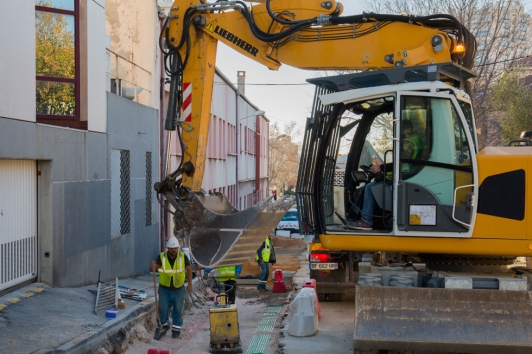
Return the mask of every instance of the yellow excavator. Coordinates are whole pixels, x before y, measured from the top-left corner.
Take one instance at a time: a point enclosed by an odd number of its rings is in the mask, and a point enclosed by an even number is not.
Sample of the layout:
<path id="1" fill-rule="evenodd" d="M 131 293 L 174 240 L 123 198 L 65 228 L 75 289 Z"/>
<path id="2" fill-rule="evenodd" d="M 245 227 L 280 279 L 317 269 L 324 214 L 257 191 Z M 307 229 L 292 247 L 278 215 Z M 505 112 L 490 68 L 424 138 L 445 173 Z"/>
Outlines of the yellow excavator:
<path id="1" fill-rule="evenodd" d="M 169 106 L 165 129 L 177 132 L 184 153 L 179 168 L 154 187 L 172 205 L 177 236 L 186 238 L 194 260 L 203 266 L 237 265 L 248 259 L 290 206 L 288 202 L 266 200 L 247 210 L 238 211 L 221 195 L 206 195 L 201 192 L 218 40 L 274 71 L 284 64 L 308 70 L 350 70 L 358 73 L 309 79 L 316 87 L 311 117 L 307 121 L 296 189 L 301 233 L 315 235 L 309 250 L 309 268 L 321 300 L 342 300 L 353 289 L 355 297 L 354 350 L 358 353 L 414 352 L 525 353 L 532 352 L 532 299 L 529 292 L 528 269 L 523 267 L 507 270 L 516 257 L 532 256 L 532 234 L 526 220 L 532 218 L 530 177 L 526 173 L 531 160 L 532 147 L 488 147 L 479 152 L 469 89 L 475 74 L 471 71 L 477 44 L 472 34 L 451 15 L 411 16 L 366 13 L 344 17 L 342 4 L 335 1 L 296 0 L 226 1 L 175 0 L 160 37 L 167 72 L 171 77 Z M 192 87 L 192 118 L 181 119 L 182 86 Z"/>

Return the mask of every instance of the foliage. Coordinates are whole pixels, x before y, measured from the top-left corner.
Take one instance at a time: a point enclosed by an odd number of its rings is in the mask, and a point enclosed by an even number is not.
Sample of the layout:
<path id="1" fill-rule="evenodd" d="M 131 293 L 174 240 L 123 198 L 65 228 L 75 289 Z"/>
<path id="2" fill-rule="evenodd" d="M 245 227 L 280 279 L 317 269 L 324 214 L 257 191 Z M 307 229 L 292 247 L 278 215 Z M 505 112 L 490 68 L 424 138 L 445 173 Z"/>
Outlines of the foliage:
<path id="1" fill-rule="evenodd" d="M 291 140 L 301 135 L 294 120 L 290 122 L 283 127 L 283 133 L 281 133 L 281 129 L 277 123 L 272 124 L 270 127 L 269 152 L 269 167 L 270 185 L 277 187 L 277 189 L 283 192 L 287 189 L 289 190 L 295 188 L 297 180 L 299 163 L 299 146 Z"/>
<path id="2" fill-rule="evenodd" d="M 73 24 L 69 24 L 68 20 L 71 16 L 41 11 L 36 11 L 36 75 L 51 78 L 66 78 L 71 79 L 75 78 L 75 39 L 73 29 L 68 28 Z M 75 115 L 75 91 L 74 84 L 54 81 L 42 80 L 37 82 L 37 114 L 64 115 Z M 42 2 L 36 5 L 47 7 L 51 7 L 46 3 Z"/>
<path id="3" fill-rule="evenodd" d="M 518 139 L 521 132 L 532 129 L 532 117 L 530 112 L 532 112 L 532 91 L 526 87 L 523 72 L 517 69 L 508 72 L 493 88 L 491 94 L 491 98 L 493 107 L 498 110 L 502 130 L 501 137 L 506 143 L 514 139 Z"/>

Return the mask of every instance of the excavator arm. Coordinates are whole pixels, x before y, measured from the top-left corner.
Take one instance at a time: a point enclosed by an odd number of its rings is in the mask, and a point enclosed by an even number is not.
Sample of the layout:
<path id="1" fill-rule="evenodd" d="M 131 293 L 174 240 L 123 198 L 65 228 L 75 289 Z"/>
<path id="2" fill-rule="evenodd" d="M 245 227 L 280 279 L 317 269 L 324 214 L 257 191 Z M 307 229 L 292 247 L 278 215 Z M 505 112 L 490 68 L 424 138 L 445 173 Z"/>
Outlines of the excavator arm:
<path id="1" fill-rule="evenodd" d="M 269 232 L 273 229 L 290 205 L 282 200 L 277 202 L 266 201 L 255 206 L 253 212 L 239 212 L 222 196 L 206 196 L 201 191 L 206 157 L 217 43 L 221 41 L 243 55 L 275 71 L 283 64 L 310 70 L 364 70 L 387 69 L 437 63 L 453 62 L 471 68 L 477 43 L 467 29 L 451 16 L 443 15 L 422 17 L 370 14 L 342 16 L 343 6 L 335 1 L 301 0 L 266 0 L 252 6 L 241 1 L 218 1 L 211 3 L 198 0 L 175 0 L 161 34 L 160 43 L 165 59 L 165 70 L 171 78 L 169 103 L 165 129 L 177 132 L 182 152 L 180 167 L 154 186 L 175 209 L 174 216 L 177 230 L 184 231 L 194 257 L 199 264 L 206 266 L 237 264 L 249 257 Z M 182 94 L 190 92 L 185 100 Z"/>

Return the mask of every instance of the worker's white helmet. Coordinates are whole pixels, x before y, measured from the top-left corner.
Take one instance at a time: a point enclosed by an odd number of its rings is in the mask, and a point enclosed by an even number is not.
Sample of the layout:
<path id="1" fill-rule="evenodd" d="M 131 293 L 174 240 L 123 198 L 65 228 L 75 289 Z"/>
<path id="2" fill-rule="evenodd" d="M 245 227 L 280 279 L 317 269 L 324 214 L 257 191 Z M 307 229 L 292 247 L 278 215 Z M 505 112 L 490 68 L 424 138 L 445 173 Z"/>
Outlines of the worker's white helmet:
<path id="1" fill-rule="evenodd" d="M 179 243 L 177 239 L 178 238 L 172 237 L 169 239 L 168 240 L 166 246 L 168 248 L 177 248 L 179 247 Z"/>

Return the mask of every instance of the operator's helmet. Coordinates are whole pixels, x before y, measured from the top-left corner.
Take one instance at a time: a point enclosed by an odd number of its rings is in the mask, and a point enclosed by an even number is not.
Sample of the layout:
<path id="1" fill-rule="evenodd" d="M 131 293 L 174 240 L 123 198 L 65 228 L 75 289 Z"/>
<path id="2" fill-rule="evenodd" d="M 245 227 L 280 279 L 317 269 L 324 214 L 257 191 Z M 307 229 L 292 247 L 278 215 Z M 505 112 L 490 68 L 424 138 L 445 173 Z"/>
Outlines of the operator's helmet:
<path id="1" fill-rule="evenodd" d="M 179 246 L 180 246 L 178 241 L 177 238 L 173 237 L 169 238 L 166 245 L 167 248 L 179 248 Z"/>

